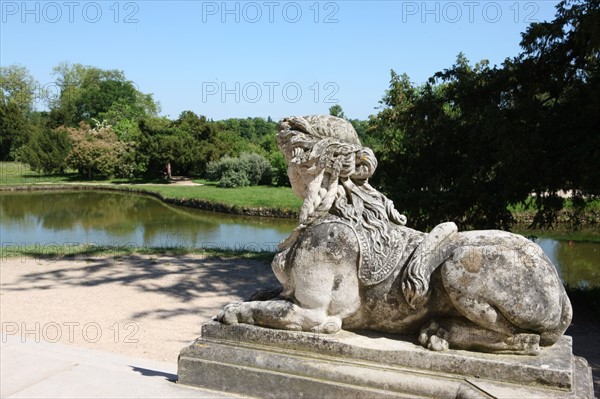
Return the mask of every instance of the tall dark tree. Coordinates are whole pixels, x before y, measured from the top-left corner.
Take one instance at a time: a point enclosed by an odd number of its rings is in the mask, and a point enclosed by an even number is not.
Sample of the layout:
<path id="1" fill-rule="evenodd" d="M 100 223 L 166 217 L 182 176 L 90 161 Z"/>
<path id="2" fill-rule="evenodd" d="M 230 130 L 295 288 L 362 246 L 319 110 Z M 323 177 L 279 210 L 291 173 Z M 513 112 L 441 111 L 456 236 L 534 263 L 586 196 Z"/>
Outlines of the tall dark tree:
<path id="1" fill-rule="evenodd" d="M 383 101 L 385 108 L 374 122 L 382 146 L 375 147 L 380 155 L 379 181 L 401 209 L 405 211 L 413 224 L 423 228 L 429 227 L 441 221 L 454 220 L 463 226 L 485 228 L 497 226 L 508 227 L 511 221 L 511 215 L 506 209 L 509 193 L 504 177 L 495 173 L 499 166 L 496 158 L 498 137 L 502 135 L 502 116 L 497 107 L 497 93 L 487 87 L 495 72 L 484 62 L 472 68 L 463 55 L 459 55 L 456 64 L 450 69 L 438 74 L 423 86 L 414 86 L 406 75 L 400 76 L 393 72 L 390 87 Z"/>
<path id="2" fill-rule="evenodd" d="M 569 192 L 578 199 L 589 199 L 600 194 L 600 135 L 597 130 L 600 125 L 600 22 L 600 1 L 596 0 L 563 1 L 558 4 L 556 16 L 552 22 L 533 23 L 523 35 L 521 45 L 524 50 L 519 56 L 505 63 L 505 67 L 512 75 L 512 126 L 502 155 L 514 166 L 513 173 L 518 165 L 527 172 L 521 178 L 535 194 L 536 205 L 539 210 L 535 220 L 536 225 L 542 227 L 551 225 L 558 211 L 563 205 L 563 200 L 557 193 L 561 190 Z M 522 143 L 521 150 L 514 151 L 508 146 L 510 141 Z"/>
<path id="3" fill-rule="evenodd" d="M 600 195 L 600 136 L 597 131 L 600 124 L 599 70 L 600 56 L 600 16 L 598 0 L 562 1 L 558 6 L 555 20 L 531 25 L 522 38 L 523 53 L 505 61 L 501 68 L 491 68 L 485 60 L 472 67 L 461 53 L 451 68 L 438 73 L 422 86 L 413 85 L 405 75 L 401 76 L 392 71 L 390 86 L 382 101 L 383 108 L 371 122 L 370 130 L 375 132 L 381 144 L 377 148 L 381 162 L 378 181 L 418 227 L 426 228 L 445 220 L 456 220 L 464 227 L 509 227 L 512 221 L 507 206 L 528 200 L 532 194 L 538 211 L 534 223 L 538 227 L 549 227 L 565 203 L 559 194 L 561 190 L 571 192 L 576 203 L 583 203 Z"/>
<path id="4" fill-rule="evenodd" d="M 7 104 L 0 103 L 0 161 L 6 161 L 13 160 L 17 154 L 16 151 L 26 143 L 31 135 L 33 128 L 26 118 L 26 117 L 16 103 L 11 102 Z"/>
<path id="5" fill-rule="evenodd" d="M 195 139 L 200 140 L 205 140 L 209 138 L 211 129 L 211 126 L 208 124 L 205 116 L 199 116 L 191 111 L 187 110 L 182 112 L 178 118 L 178 119 L 174 121 L 173 126 L 180 128 L 184 131 L 192 135 Z"/>
<path id="6" fill-rule="evenodd" d="M 174 126 L 170 121 L 165 118 L 150 118 L 143 121 L 140 125 L 142 135 L 140 145 L 140 151 L 147 160 L 147 172 L 154 175 L 159 175 L 169 178 L 173 175 L 188 175 L 197 173 L 198 163 L 201 161 L 200 156 L 201 147 L 199 141 L 194 138 L 191 133 L 184 130 L 179 126 Z"/>
<path id="7" fill-rule="evenodd" d="M 67 157 L 73 146 L 67 130 L 61 128 L 52 130 L 47 128 L 41 128 L 33 132 L 29 139 L 28 143 L 22 147 L 19 156 L 19 160 L 30 165 L 31 169 L 35 171 L 47 173 L 63 173 L 67 168 Z"/>

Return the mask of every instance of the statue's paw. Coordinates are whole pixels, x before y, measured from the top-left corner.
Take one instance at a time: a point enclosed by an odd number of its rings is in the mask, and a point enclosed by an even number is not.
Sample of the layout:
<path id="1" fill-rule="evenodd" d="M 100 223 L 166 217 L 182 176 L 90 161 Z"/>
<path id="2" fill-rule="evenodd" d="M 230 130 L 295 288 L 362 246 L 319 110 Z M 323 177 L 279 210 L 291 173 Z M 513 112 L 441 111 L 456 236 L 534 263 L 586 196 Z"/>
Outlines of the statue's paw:
<path id="1" fill-rule="evenodd" d="M 341 330 L 341 319 L 334 317 L 329 317 L 327 321 L 321 324 L 311 328 L 311 331 L 320 334 L 334 334 Z"/>
<path id="2" fill-rule="evenodd" d="M 448 334 L 447 330 L 443 328 L 436 322 L 431 322 L 430 324 L 422 328 L 418 340 L 421 345 L 431 350 L 436 351 L 443 351 L 449 349 Z"/>
<path id="3" fill-rule="evenodd" d="M 449 344 L 446 340 L 435 335 L 434 335 L 429 338 L 429 342 L 428 343 L 427 348 L 434 351 L 444 351 L 449 349 Z"/>
<path id="4" fill-rule="evenodd" d="M 539 355 L 540 351 L 540 336 L 536 334 L 527 334 L 523 333 L 521 334 L 517 334 L 508 338 L 507 338 L 506 342 L 508 346 L 518 353 L 528 355 Z"/>
<path id="5" fill-rule="evenodd" d="M 240 304 L 235 303 L 227 305 L 221 310 L 217 316 L 217 320 L 224 324 L 228 325 L 237 324 L 241 321 L 239 320 L 240 312 Z"/>

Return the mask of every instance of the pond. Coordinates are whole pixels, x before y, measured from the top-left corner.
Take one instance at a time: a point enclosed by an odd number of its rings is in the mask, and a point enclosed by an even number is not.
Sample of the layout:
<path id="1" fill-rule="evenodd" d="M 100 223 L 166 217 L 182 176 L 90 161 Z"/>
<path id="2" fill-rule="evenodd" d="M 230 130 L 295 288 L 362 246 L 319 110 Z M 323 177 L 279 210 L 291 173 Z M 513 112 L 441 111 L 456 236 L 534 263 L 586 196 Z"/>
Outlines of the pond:
<path id="1" fill-rule="evenodd" d="M 153 197 L 128 193 L 93 191 L 0 192 L 0 240 L 2 246 L 38 245 L 65 246 L 88 243 L 121 247 L 185 247 L 275 251 L 278 243 L 296 227 L 297 220 L 240 216 L 209 212 L 166 204 Z M 574 287 L 600 286 L 600 243 L 561 241 L 539 237 L 536 241 L 555 264 L 565 282 Z"/>
<path id="2" fill-rule="evenodd" d="M 94 191 L 0 192 L 0 228 L 2 245 L 62 245 L 89 244 L 124 247 L 163 247 L 214 248 L 244 250 L 262 250 L 275 251 L 280 240 L 288 235 L 296 225 L 296 221 L 287 219 L 250 217 L 211 212 L 167 204 L 154 197 L 129 193 Z"/>
<path id="3" fill-rule="evenodd" d="M 600 287 L 600 243 L 570 241 L 561 241 L 545 238 L 536 238 L 534 241 L 539 245 L 550 259 L 556 266 L 564 282 L 572 287 L 586 288 L 591 287 Z"/>

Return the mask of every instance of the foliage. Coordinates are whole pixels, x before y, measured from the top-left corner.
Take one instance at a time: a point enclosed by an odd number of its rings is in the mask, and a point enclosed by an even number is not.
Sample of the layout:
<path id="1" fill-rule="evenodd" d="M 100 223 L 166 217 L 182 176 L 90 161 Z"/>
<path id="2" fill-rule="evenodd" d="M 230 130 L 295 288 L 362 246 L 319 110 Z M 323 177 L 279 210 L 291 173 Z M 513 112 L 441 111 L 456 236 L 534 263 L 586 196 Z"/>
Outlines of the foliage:
<path id="1" fill-rule="evenodd" d="M 110 178 L 115 176 L 126 177 L 134 176 L 135 170 L 135 163 L 131 161 L 135 158 L 133 145 L 119 140 L 113 129 L 109 126 L 100 125 L 92 129 L 89 125 L 82 123 L 78 129 L 72 128 L 67 128 L 68 133 L 73 143 L 73 147 L 66 158 L 67 164 L 89 179 L 95 176 Z"/>
<path id="2" fill-rule="evenodd" d="M 29 123 L 17 104 L 13 102 L 6 103 L 0 103 L 0 160 L 13 160 L 19 148 L 23 146 L 29 139 L 33 130 L 33 126 Z"/>
<path id="3" fill-rule="evenodd" d="M 287 172 L 287 163 L 284 156 L 280 151 L 276 151 L 269 154 L 269 160 L 271 164 L 272 184 L 278 186 L 290 186 L 289 178 Z"/>
<path id="4" fill-rule="evenodd" d="M 343 118 L 345 119 L 346 117 L 341 106 L 339 104 L 335 104 L 329 108 L 329 114 L 336 117 Z"/>
<path id="5" fill-rule="evenodd" d="M 224 173 L 229 170 L 241 170 L 241 164 L 239 163 L 239 159 L 231 157 L 226 156 L 217 161 L 212 161 L 207 165 L 206 172 L 206 176 L 209 180 L 216 181 L 220 180 Z"/>
<path id="6" fill-rule="evenodd" d="M 113 124 L 117 123 L 115 116 L 125 112 L 120 118 L 137 119 L 143 116 L 153 116 L 157 114 L 159 107 L 150 94 L 140 93 L 134 83 L 126 79 L 124 73 L 118 70 L 104 70 L 99 68 L 77 64 L 72 65 L 64 63 L 54 68 L 54 72 L 60 92 L 56 97 L 49 99 L 49 106 L 51 110 L 50 118 L 54 126 L 64 125 L 70 127 L 76 126 L 83 121 L 89 123 L 94 119 L 107 119 Z"/>
<path id="7" fill-rule="evenodd" d="M 201 141 L 206 140 L 210 137 L 211 132 L 213 131 L 212 126 L 207 123 L 206 117 L 198 115 L 191 111 L 187 110 L 182 112 L 176 121 L 173 122 L 173 126 L 177 127 L 190 134 L 197 140 Z"/>
<path id="8" fill-rule="evenodd" d="M 433 80 L 420 87 L 414 86 L 406 75 L 400 76 L 393 72 L 389 90 L 383 100 L 387 107 L 379 113 L 376 128 L 384 145 L 377 149 L 380 154 L 379 181 L 390 195 L 407 214 L 412 223 L 422 228 L 430 227 L 441 221 L 454 220 L 463 226 L 470 226 L 479 228 L 494 227 L 497 223 L 506 228 L 511 221 L 511 216 L 502 201 L 506 199 L 499 196 L 505 182 L 494 171 L 498 166 L 493 155 L 496 151 L 490 138 L 498 133 L 494 130 L 503 124 L 496 124 L 491 111 L 480 105 L 486 103 L 474 89 L 487 77 L 490 71 L 484 64 L 472 69 L 464 57 L 460 56 L 452 69 L 445 71 L 442 84 L 436 84 Z"/>
<path id="9" fill-rule="evenodd" d="M 47 128 L 34 131 L 28 142 L 19 152 L 18 156 L 19 160 L 28 164 L 32 170 L 45 173 L 64 173 L 67 167 L 67 157 L 72 147 L 72 142 L 67 130 L 61 128 L 52 130 Z"/>
<path id="10" fill-rule="evenodd" d="M 200 154 L 201 150 L 200 143 L 188 132 L 165 118 L 150 118 L 143 120 L 140 124 L 141 135 L 140 142 L 140 151 L 146 159 L 147 165 L 146 171 L 150 174 L 159 175 L 167 175 L 170 168 L 173 175 L 190 175 L 197 171 L 199 163 L 201 162 Z"/>
<path id="11" fill-rule="evenodd" d="M 525 52 L 512 59 L 507 59 L 501 68 L 491 68 L 485 60 L 472 66 L 461 53 L 452 67 L 436 74 L 421 86 L 414 85 L 406 75 L 399 75 L 392 71 L 389 89 L 382 100 L 382 110 L 371 121 L 367 132 L 375 134 L 374 146 L 380 161 L 376 180 L 416 226 L 424 229 L 446 220 L 454 220 L 464 227 L 486 228 L 495 227 L 508 228 L 513 221 L 507 208 L 533 197 L 538 212 L 533 226 L 550 227 L 565 203 L 558 194 L 559 190 L 571 190 L 575 198 L 582 204 L 600 195 L 600 135 L 596 132 L 600 122 L 599 78 L 600 62 L 600 14 L 598 1 L 560 2 L 555 21 L 531 25 L 523 37 L 522 46 Z"/>
<path id="12" fill-rule="evenodd" d="M 250 181 L 247 175 L 244 171 L 228 169 L 221 176 L 219 182 L 219 187 L 224 188 L 230 188 L 250 186 Z"/>
<path id="13" fill-rule="evenodd" d="M 31 114 L 38 84 L 26 68 L 18 65 L 12 65 L 6 67 L 0 66 L 0 160 L 13 160 L 19 150 L 28 140 L 34 128 L 28 119 L 29 115 Z"/>
<path id="14" fill-rule="evenodd" d="M 202 147 L 200 155 L 201 159 L 207 163 L 204 166 L 209 162 L 218 160 L 225 156 L 236 157 L 245 152 L 263 154 L 265 151 L 257 144 L 249 140 L 242 137 L 238 132 L 227 130 L 218 130 L 217 127 L 212 133 L 208 139 L 202 143 Z"/>
<path id="15" fill-rule="evenodd" d="M 24 114 L 31 112 L 33 107 L 33 103 L 35 98 L 38 85 L 36 81 L 25 67 L 18 65 L 12 65 L 5 67 L 0 65 L 0 104 L 8 105 L 13 104 Z"/>
<path id="16" fill-rule="evenodd" d="M 271 164 L 266 158 L 261 155 L 254 153 L 242 153 L 239 158 L 248 177 L 250 185 L 270 185 L 272 180 L 271 173 Z"/>
<path id="17" fill-rule="evenodd" d="M 252 141 L 256 141 L 262 137 L 275 134 L 275 129 L 276 125 L 274 122 L 265 120 L 262 118 L 248 118 L 244 119 L 234 118 L 225 120 L 216 123 L 217 127 L 221 130 L 236 132 L 243 138 Z"/>
<path id="18" fill-rule="evenodd" d="M 271 184 L 271 165 L 269 161 L 259 154 L 253 153 L 243 153 L 238 157 L 234 158 L 226 156 L 217 161 L 210 162 L 207 167 L 207 174 L 208 178 L 214 181 L 219 181 L 219 186 L 228 188 L 235 187 L 242 187 L 250 185 Z"/>
<path id="19" fill-rule="evenodd" d="M 512 78 L 512 113 L 510 117 L 512 124 L 507 141 L 521 140 L 522 147 L 530 150 L 511 151 L 506 143 L 502 155 L 514 166 L 510 172 L 519 173 L 517 166 L 526 165 L 528 173 L 519 177 L 536 195 L 536 206 L 539 211 L 534 221 L 535 227 L 546 227 L 551 226 L 558 211 L 565 204 L 557 194 L 560 190 L 571 191 L 576 198 L 586 201 L 600 195 L 600 136 L 597 131 L 600 124 L 600 99 L 598 95 L 600 88 L 600 4 L 597 0 L 562 1 L 558 5 L 554 21 L 531 24 L 523 36 L 521 45 L 524 50 L 521 55 L 505 63 L 505 69 Z"/>

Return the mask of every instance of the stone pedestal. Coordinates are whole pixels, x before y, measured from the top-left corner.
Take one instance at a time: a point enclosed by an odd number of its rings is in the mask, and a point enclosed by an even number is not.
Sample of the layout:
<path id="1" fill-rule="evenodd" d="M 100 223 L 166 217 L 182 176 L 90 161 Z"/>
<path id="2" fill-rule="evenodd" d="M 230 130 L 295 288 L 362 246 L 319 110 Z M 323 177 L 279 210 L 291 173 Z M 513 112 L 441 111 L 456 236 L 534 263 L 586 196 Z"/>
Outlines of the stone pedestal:
<path id="1" fill-rule="evenodd" d="M 178 383 L 233 393 L 264 398 L 413 398 L 417 397 L 446 398 L 594 398 L 591 370 L 584 359 L 573 356 L 570 337 L 565 336 L 553 347 L 543 349 L 540 356 L 496 355 L 455 350 L 433 352 L 407 341 L 370 334 L 366 335 L 342 331 L 334 335 L 325 335 L 269 329 L 243 324 L 228 326 L 212 321 L 203 325 L 201 338 L 181 351 L 178 363 Z"/>

